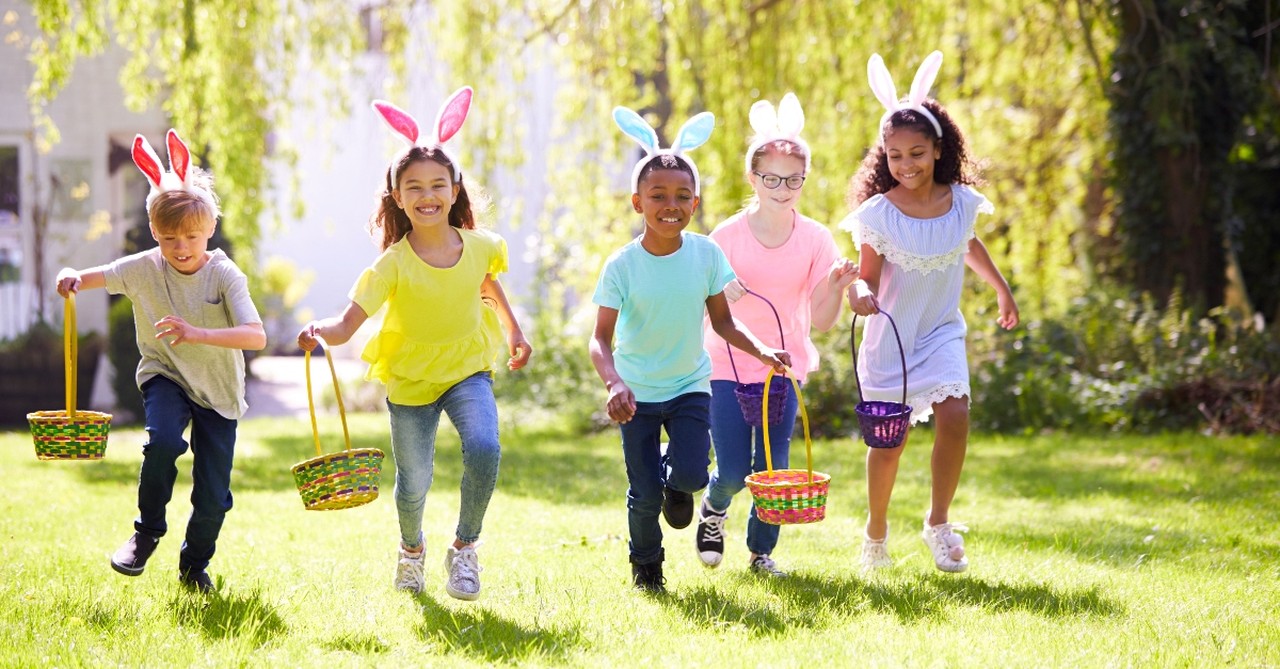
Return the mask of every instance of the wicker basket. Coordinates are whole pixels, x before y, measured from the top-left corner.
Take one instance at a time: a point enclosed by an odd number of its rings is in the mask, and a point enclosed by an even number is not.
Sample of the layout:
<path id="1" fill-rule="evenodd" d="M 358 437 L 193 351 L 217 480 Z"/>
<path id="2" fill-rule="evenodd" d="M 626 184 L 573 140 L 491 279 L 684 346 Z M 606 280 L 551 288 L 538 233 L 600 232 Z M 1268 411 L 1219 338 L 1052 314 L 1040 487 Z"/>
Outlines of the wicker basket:
<path id="1" fill-rule="evenodd" d="M 904 443 L 909 427 L 912 409 L 906 402 L 907 371 L 905 361 L 905 354 L 896 324 L 888 313 L 882 310 L 878 312 L 888 318 L 898 344 L 902 366 L 902 402 L 870 401 L 864 399 L 857 371 L 856 313 L 851 326 L 851 343 L 854 374 L 859 396 L 859 402 L 855 408 L 863 440 L 870 448 L 897 448 Z"/>
<path id="2" fill-rule="evenodd" d="M 746 477 L 745 482 L 753 497 L 757 518 L 763 522 L 776 525 L 812 523 L 823 520 L 831 477 L 812 468 L 812 445 L 809 422 L 798 383 L 792 375 L 789 379 L 796 393 L 803 425 L 806 448 L 806 469 L 773 470 L 769 430 L 764 430 L 764 448 L 766 463 L 766 471 L 754 473 Z M 770 396 L 768 389 L 774 373 L 770 368 L 764 383 L 766 399 Z M 767 409 L 767 404 L 762 409 L 762 415 Z"/>
<path id="3" fill-rule="evenodd" d="M 66 410 L 28 412 L 27 417 L 34 443 L 36 457 L 41 460 L 100 460 L 104 458 L 112 414 L 76 410 L 78 370 L 78 336 L 76 322 L 75 293 L 68 293 L 64 306 L 64 362 Z"/>
<path id="4" fill-rule="evenodd" d="M 291 470 L 306 510 L 336 510 L 359 506 L 370 502 L 378 497 L 384 453 L 378 449 L 352 449 L 338 380 L 327 344 L 325 353 L 332 377 L 344 434 L 346 450 L 326 455 L 322 452 L 317 424 L 310 369 L 310 351 L 306 352 L 305 358 L 308 399 L 313 435 L 317 456 L 293 466 Z"/>
<path id="5" fill-rule="evenodd" d="M 732 349 L 726 341 L 726 347 L 737 385 L 733 391 L 740 406 L 745 422 L 752 427 L 761 427 L 765 424 L 776 425 L 782 421 L 790 395 L 790 387 L 785 384 L 778 384 L 772 387 L 768 404 L 764 402 L 765 383 L 741 383 L 737 372 Z M 773 312 L 780 336 L 780 348 L 785 349 L 785 336 L 777 310 L 768 299 L 757 293 L 748 289 L 746 292 L 762 300 Z M 761 410 L 765 404 L 771 408 L 767 411 Z"/>

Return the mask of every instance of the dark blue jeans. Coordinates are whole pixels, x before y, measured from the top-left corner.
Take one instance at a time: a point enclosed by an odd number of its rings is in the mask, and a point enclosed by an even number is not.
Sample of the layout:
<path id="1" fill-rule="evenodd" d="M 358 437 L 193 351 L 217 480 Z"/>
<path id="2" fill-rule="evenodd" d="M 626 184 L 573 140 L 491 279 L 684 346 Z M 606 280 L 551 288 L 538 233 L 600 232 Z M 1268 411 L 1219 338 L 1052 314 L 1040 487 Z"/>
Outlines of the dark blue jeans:
<path id="1" fill-rule="evenodd" d="M 709 417 L 710 395 L 696 392 L 684 394 L 663 402 L 637 402 L 636 415 L 628 422 L 620 425 L 624 458 L 629 482 L 627 496 L 630 558 L 633 564 L 648 564 L 663 561 L 662 532 L 659 521 L 662 506 L 664 486 L 690 493 L 697 492 L 707 485 L 710 460 L 710 428 Z M 660 454 L 661 432 L 664 428 L 668 437 L 668 448 L 665 457 Z"/>
<path id="2" fill-rule="evenodd" d="M 134 524 L 138 532 L 158 538 L 167 532 L 165 508 L 171 497 L 177 473 L 176 461 L 189 447 L 182 435 L 190 423 L 190 445 L 194 460 L 192 469 L 193 487 L 191 496 L 192 510 L 179 560 L 179 570 L 199 571 L 206 568 L 215 551 L 215 546 L 226 512 L 232 508 L 230 481 L 238 421 L 225 418 L 213 410 L 204 408 L 192 402 L 183 389 L 171 380 L 157 376 L 144 383 L 142 389 L 148 440 L 143 449 L 144 457 L 139 479 L 138 498 L 139 516 Z"/>
<path id="3" fill-rule="evenodd" d="M 716 456 L 716 468 L 712 473 L 706 497 L 712 508 L 721 511 L 728 509 L 734 495 L 745 487 L 745 479 L 749 474 L 766 470 L 764 450 L 764 430 L 747 425 L 734 392 L 737 383 L 731 381 L 712 380 L 711 430 Z M 775 470 L 788 468 L 790 443 L 798 409 L 798 399 L 792 388 L 781 422 L 769 428 L 772 463 Z M 772 553 L 778 541 L 780 527 L 759 521 L 753 503 L 747 520 L 746 545 L 750 551 L 759 555 Z M 790 383 L 788 379 L 775 377 L 771 383 Z"/>

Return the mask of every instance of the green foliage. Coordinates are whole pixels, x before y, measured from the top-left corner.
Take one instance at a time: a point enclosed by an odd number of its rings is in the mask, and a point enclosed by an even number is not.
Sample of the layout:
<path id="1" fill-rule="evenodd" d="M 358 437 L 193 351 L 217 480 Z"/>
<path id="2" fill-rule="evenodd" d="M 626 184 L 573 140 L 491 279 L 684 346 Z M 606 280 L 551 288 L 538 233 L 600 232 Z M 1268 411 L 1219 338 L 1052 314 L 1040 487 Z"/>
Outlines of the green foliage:
<path id="1" fill-rule="evenodd" d="M 297 347 L 294 335 L 303 321 L 297 312 L 298 305 L 306 295 L 315 277 L 314 270 L 300 270 L 294 262 L 279 256 L 273 256 L 267 259 L 253 292 L 253 297 L 268 336 L 268 354 L 283 355 L 296 353 Z"/>
<path id="2" fill-rule="evenodd" d="M 138 348 L 136 331 L 131 301 L 122 295 L 113 300 L 108 313 L 108 356 L 113 372 L 111 386 L 115 395 L 117 407 L 131 413 L 135 421 L 141 422 L 144 418 L 144 410 L 141 393 L 136 382 L 136 371 L 141 360 L 141 354 Z"/>

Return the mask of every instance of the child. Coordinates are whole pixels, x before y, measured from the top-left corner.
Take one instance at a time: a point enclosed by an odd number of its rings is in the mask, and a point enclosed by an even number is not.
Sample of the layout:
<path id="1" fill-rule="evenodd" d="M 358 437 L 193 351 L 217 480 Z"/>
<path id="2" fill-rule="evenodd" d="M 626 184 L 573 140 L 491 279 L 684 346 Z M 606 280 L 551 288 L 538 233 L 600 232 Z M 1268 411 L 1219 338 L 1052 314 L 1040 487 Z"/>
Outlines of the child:
<path id="1" fill-rule="evenodd" d="M 449 97 L 437 116 L 434 135 L 419 141 L 417 121 L 391 104 L 375 100 L 373 106 L 388 125 L 412 144 L 389 165 L 380 201 L 370 222 L 371 232 L 379 235 L 380 257 L 359 276 L 342 315 L 308 323 L 297 337 L 300 348 L 312 351 L 321 338 L 330 346 L 347 342 L 371 314 L 388 305 L 381 329 L 365 346 L 362 356 L 370 365 L 366 378 L 386 383 L 392 444 L 396 462 L 395 496 L 401 534 L 395 588 L 420 593 L 425 588 L 422 522 L 426 496 L 432 481 L 436 432 L 441 412 L 446 413 L 461 437 L 463 468 L 460 508 L 455 540 L 445 553 L 446 590 L 451 597 L 473 601 L 480 595 L 479 566 L 475 548 L 498 475 L 500 449 L 492 364 L 502 345 L 498 317 L 506 331 L 510 370 L 522 369 L 532 353 L 495 275 L 507 269 L 506 243 L 496 234 L 475 228 L 471 203 L 458 162 L 443 146 L 463 124 L 471 103 L 472 89 L 464 86 Z M 493 302 L 499 313 L 485 307 L 481 300 Z"/>
<path id="2" fill-rule="evenodd" d="M 765 347 L 733 321 L 722 288 L 735 277 L 722 251 L 705 236 L 684 232 L 700 200 L 698 171 L 683 153 L 706 142 L 715 121 L 706 111 L 683 125 L 671 149 L 659 149 L 656 132 L 633 111 L 618 106 L 613 117 L 624 132 L 640 143 L 647 153 L 633 168 L 631 204 L 644 219 L 644 233 L 610 256 L 601 273 L 592 301 L 599 306 L 593 338 L 589 344 L 592 361 L 608 392 L 607 414 L 620 423 L 629 487 L 627 499 L 633 585 L 648 592 L 664 592 L 662 533 L 658 520 L 659 510 L 673 529 L 686 528 L 693 518 L 693 493 L 707 485 L 710 447 L 709 418 L 711 363 L 703 347 L 701 325 L 706 312 L 717 335 L 778 371 L 792 362 L 787 352 Z M 660 443 L 660 430 L 665 427 L 669 441 L 664 453 Z"/>
<path id="3" fill-rule="evenodd" d="M 838 317 L 845 289 L 855 280 L 857 267 L 839 256 L 831 233 L 825 226 L 798 213 L 797 207 L 809 166 L 809 147 L 799 135 L 805 119 L 795 94 L 786 94 L 775 112 L 773 105 L 763 100 L 752 105 L 750 119 L 756 133 L 746 153 L 746 177 L 755 194 L 747 207 L 715 227 L 710 236 L 724 252 L 738 278 L 724 288 L 735 318 L 770 344 L 779 336 L 779 323 L 772 308 L 778 309 L 783 337 L 775 343 L 789 344 L 795 364 L 792 370 L 800 382 L 818 366 L 818 353 L 810 338 L 811 325 L 826 332 Z M 759 383 L 765 380 L 767 367 L 741 355 L 734 356 L 722 340 L 708 327 L 704 337 L 712 362 L 711 431 L 717 462 L 699 509 L 699 520 L 695 540 L 701 561 L 710 568 L 718 566 L 724 554 L 724 525 L 733 496 L 745 487 L 745 476 L 765 469 L 763 430 L 748 425 L 734 393 L 737 383 Z M 749 569 L 760 574 L 784 575 L 770 556 L 777 543 L 780 527 L 758 521 L 753 504 L 748 514 L 746 544 L 750 552 Z M 786 469 L 798 398 L 791 392 L 781 422 L 769 427 L 773 467 Z M 747 286 L 774 306 L 752 295 L 743 299 Z"/>
<path id="4" fill-rule="evenodd" d="M 159 247 L 81 271 L 64 267 L 57 276 L 57 291 L 63 296 L 85 289 L 104 288 L 111 294 L 124 294 L 131 300 L 141 358 L 135 375 L 143 397 L 147 435 L 138 488 L 138 512 L 133 536 L 113 554 L 111 565 L 119 574 L 140 575 L 167 529 L 165 508 L 170 499 L 177 473 L 176 460 L 189 448 L 182 432 L 191 424 L 190 448 L 193 454 L 192 510 L 179 560 L 179 581 L 187 587 L 209 593 L 215 588 L 207 571 L 225 515 L 233 507 L 230 483 L 238 419 L 246 410 L 243 350 L 262 350 L 266 342 L 263 325 L 248 292 L 246 277 L 223 251 L 206 249 L 220 213 L 209 175 L 190 164 L 190 153 L 172 128 L 166 135 L 171 168 L 167 173 L 143 136 L 136 136 L 131 154 L 151 185 L 147 206 L 151 233 Z"/>
<path id="5" fill-rule="evenodd" d="M 872 90 L 887 110 L 880 123 L 880 138 L 851 182 L 852 203 L 860 205 L 840 227 L 850 230 L 860 247 L 860 279 L 851 286 L 849 297 L 854 312 L 865 317 L 877 313 L 881 307 L 895 319 L 905 351 L 908 383 L 907 400 L 915 423 L 937 414 L 937 425 L 931 465 L 932 481 L 931 507 L 924 517 L 922 536 L 940 571 L 963 572 L 968 564 L 959 532 L 967 528 L 949 521 L 950 507 L 958 484 L 967 446 L 970 389 L 965 347 L 966 324 L 958 308 L 965 264 L 996 290 L 1000 326 L 1011 330 L 1019 321 L 1018 309 L 1009 286 L 974 231 L 977 213 L 994 213 L 990 201 L 968 186 L 974 183 L 962 133 L 940 104 L 926 97 L 941 64 L 942 53 L 935 51 L 920 66 L 907 99 L 899 101 L 892 80 L 879 55 L 873 55 L 868 66 Z M 862 553 L 864 569 L 889 567 L 887 511 L 903 448 L 872 448 L 867 455 L 869 513 Z M 873 318 L 866 321 L 859 357 L 862 386 L 866 399 L 900 401 L 902 378 L 900 354 L 887 319 Z"/>

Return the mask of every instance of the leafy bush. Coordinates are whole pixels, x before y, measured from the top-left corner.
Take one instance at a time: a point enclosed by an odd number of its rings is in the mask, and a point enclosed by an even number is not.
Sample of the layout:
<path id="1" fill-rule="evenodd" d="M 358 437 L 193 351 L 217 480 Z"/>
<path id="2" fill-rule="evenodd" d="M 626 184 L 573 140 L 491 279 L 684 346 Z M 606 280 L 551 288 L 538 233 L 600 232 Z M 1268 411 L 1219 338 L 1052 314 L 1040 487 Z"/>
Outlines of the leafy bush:
<path id="1" fill-rule="evenodd" d="M 141 359 L 136 340 L 136 334 L 131 301 L 121 295 L 112 302 L 108 314 L 108 357 L 114 370 L 111 385 L 115 395 L 117 408 L 127 411 L 139 422 L 145 417 L 142 397 L 136 383 L 136 370 Z"/>

